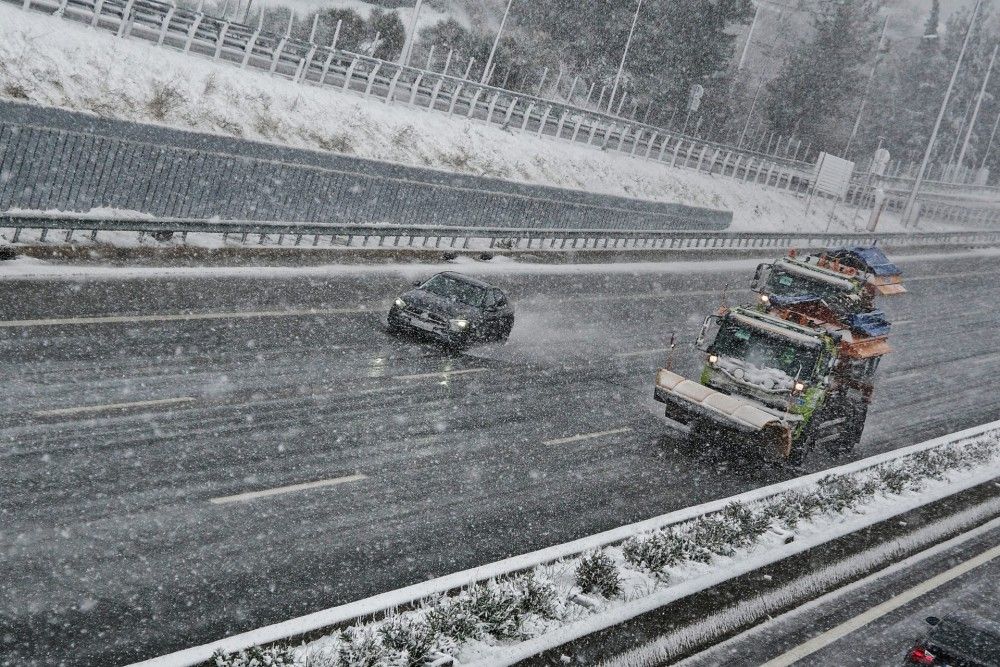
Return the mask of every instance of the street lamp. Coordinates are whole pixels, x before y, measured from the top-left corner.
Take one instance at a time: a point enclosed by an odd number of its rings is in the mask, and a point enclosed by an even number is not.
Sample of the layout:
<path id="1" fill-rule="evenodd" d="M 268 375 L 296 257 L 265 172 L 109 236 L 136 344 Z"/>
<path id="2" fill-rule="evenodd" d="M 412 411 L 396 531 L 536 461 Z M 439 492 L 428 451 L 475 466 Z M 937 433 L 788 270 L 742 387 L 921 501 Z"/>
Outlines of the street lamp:
<path id="1" fill-rule="evenodd" d="M 636 9 L 626 43 L 624 51 L 615 79 L 608 105 L 608 113 L 611 113 L 615 96 L 619 85 L 634 33 L 636 27 L 639 14 L 643 0 L 638 0 Z"/>
<path id="2" fill-rule="evenodd" d="M 400 64 L 405 66 L 409 65 L 412 50 L 416 35 L 416 29 L 418 17 L 424 0 L 416 0 L 412 17 L 406 41 L 401 55 Z"/>
<path id="3" fill-rule="evenodd" d="M 914 181 L 914 185 L 905 205 L 902 217 L 903 225 L 908 226 L 909 218 L 913 217 L 914 208 L 919 189 L 922 184 L 930 157 L 945 113 L 972 34 L 975 21 L 983 0 L 977 0 L 971 15 L 962 46 L 943 100 L 917 176 Z"/>
<path id="4" fill-rule="evenodd" d="M 496 51 L 498 47 L 511 7 L 513 0 L 508 0 L 498 31 L 487 61 L 485 65 L 482 77 L 480 83 L 486 84 L 491 71 L 492 66 Z"/>

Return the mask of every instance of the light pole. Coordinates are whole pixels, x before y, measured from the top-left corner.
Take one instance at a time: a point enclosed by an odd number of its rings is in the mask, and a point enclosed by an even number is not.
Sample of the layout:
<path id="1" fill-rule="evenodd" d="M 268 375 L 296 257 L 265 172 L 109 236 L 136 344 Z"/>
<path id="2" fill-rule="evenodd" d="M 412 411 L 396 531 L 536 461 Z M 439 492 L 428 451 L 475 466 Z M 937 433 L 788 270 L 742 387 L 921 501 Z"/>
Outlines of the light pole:
<path id="1" fill-rule="evenodd" d="M 513 0 L 508 0 L 497 34 L 493 44 L 487 61 L 485 65 L 483 75 L 479 83 L 486 84 L 501 37 L 513 2 Z"/>
<path id="2" fill-rule="evenodd" d="M 849 155 L 850 149 L 859 129 L 861 121 L 881 57 L 881 53 L 886 33 L 889 17 L 887 16 L 884 21 L 882 29 L 876 49 L 875 59 L 867 82 L 863 98 L 850 135 L 844 150 L 843 154 L 846 159 Z"/>
<path id="3" fill-rule="evenodd" d="M 636 26 L 643 0 L 638 0 L 636 9 L 626 43 L 622 58 L 614 82 L 608 104 L 608 113 L 611 113 L 613 103 L 616 95 L 630 47 Z"/>
<path id="4" fill-rule="evenodd" d="M 992 71 L 1000 44 L 994 47 L 986 74 L 976 102 L 975 108 L 967 130 L 965 138 L 956 165 L 956 174 L 962 168 L 973 130 L 977 121 L 983 99 Z"/>
<path id="5" fill-rule="evenodd" d="M 401 54 L 400 64 L 405 66 L 409 65 L 412 50 L 416 35 L 416 29 L 418 17 L 424 0 L 416 0 L 414 7 L 413 14 L 410 24 L 405 45 Z"/>
<path id="6" fill-rule="evenodd" d="M 757 2 L 753 20 L 750 26 L 737 68 L 738 70 L 742 70 L 745 64 L 748 55 L 749 49 L 762 8 L 762 2 Z"/>
<path id="7" fill-rule="evenodd" d="M 927 167 L 948 103 L 969 43 L 976 17 L 983 0 L 977 0 L 971 15 L 962 46 L 940 109 L 919 170 L 914 182 L 913 188 L 907 200 L 902 217 L 903 225 L 907 226 L 909 220 L 913 215 L 913 210 L 919 190 L 924 178 Z"/>

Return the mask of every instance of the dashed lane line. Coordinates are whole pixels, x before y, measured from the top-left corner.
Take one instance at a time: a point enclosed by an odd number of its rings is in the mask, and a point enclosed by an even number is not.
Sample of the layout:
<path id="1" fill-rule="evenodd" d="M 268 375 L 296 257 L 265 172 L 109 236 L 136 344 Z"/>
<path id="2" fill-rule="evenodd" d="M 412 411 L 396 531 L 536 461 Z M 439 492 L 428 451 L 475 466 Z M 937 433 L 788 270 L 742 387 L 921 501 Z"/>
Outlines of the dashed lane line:
<path id="1" fill-rule="evenodd" d="M 614 357 L 625 358 L 643 356 L 648 356 L 656 354 L 666 354 L 670 352 L 670 348 L 661 348 L 659 349 L 650 349 L 615 353 Z"/>
<path id="2" fill-rule="evenodd" d="M 360 314 L 374 312 L 367 308 L 336 308 L 330 309 L 282 310 L 206 313 L 191 313 L 105 316 L 35 319 L 0 321 L 0 328 L 33 327 L 71 325 L 115 324 L 182 321 L 241 319 L 295 317 L 327 315 Z"/>
<path id="3" fill-rule="evenodd" d="M 64 408 L 40 410 L 32 412 L 32 416 L 39 417 L 66 416 L 137 408 L 154 407 L 182 404 L 196 401 L 195 397 L 176 397 L 172 398 L 138 401 Z"/>
<path id="4" fill-rule="evenodd" d="M 335 486 L 367 479 L 365 474 L 355 474 L 347 476 L 291 485 L 269 489 L 213 498 L 208 501 L 214 504 L 226 504 L 240 502 L 313 489 Z"/>
<path id="5" fill-rule="evenodd" d="M 403 381 L 424 379 L 437 378 L 446 379 L 453 376 L 486 372 L 490 368 L 480 367 L 465 369 L 449 370 L 417 374 L 392 376 L 391 379 Z"/>
<path id="6" fill-rule="evenodd" d="M 628 427 L 596 432 L 581 434 L 560 438 L 545 440 L 542 444 L 546 446 L 567 444 L 580 441 L 598 438 L 630 432 L 633 430 Z"/>

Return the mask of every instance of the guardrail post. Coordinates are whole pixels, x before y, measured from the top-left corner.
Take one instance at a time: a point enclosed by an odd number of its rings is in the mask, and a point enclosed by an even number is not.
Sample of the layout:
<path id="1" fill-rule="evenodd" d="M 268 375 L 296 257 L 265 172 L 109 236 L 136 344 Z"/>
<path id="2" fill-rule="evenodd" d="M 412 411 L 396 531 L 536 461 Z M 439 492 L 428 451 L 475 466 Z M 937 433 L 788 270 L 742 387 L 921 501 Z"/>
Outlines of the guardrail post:
<path id="1" fill-rule="evenodd" d="M 161 27 L 157 42 L 158 47 L 162 46 L 172 18 L 176 10 L 176 6 L 171 5 L 166 14 Z"/>
<path id="2" fill-rule="evenodd" d="M 378 61 L 373 69 L 368 78 L 366 86 L 364 93 L 364 98 L 368 98 L 370 94 L 374 81 L 383 63 Z"/>
<path id="3" fill-rule="evenodd" d="M 183 51 L 185 53 L 189 53 L 194 37 L 204 18 L 204 14 L 199 12 L 192 24 L 188 32 L 187 39 Z"/>
<path id="4" fill-rule="evenodd" d="M 94 7 L 94 12 L 92 20 L 90 24 L 91 27 L 96 27 L 98 23 L 102 9 L 103 9 L 104 0 L 96 0 Z M 30 0 L 25 0 L 25 4 L 24 9 L 27 9 L 30 4 Z"/>
<path id="5" fill-rule="evenodd" d="M 674 167 L 676 164 L 677 158 L 682 145 L 682 139 L 678 136 L 677 142 L 674 149 L 672 158 L 670 164 L 671 167 Z"/>
<path id="6" fill-rule="evenodd" d="M 547 121 L 552 109 L 552 105 L 548 105 L 540 121 L 539 128 L 537 135 L 539 138 L 543 136 L 544 131 Z"/>
<path id="7" fill-rule="evenodd" d="M 708 149 L 708 145 L 703 145 L 702 150 L 700 151 L 696 167 L 696 171 L 701 171 L 704 160 L 706 154 Z"/>
<path id="8" fill-rule="evenodd" d="M 352 61 L 347 70 L 346 70 L 344 82 L 342 86 L 342 90 L 345 91 L 349 90 L 349 87 L 352 81 L 356 67 L 359 62 L 359 57 L 355 56 Z"/>
<path id="9" fill-rule="evenodd" d="M 415 106 L 415 98 L 419 91 L 420 85 L 424 76 L 424 72 L 419 72 L 416 78 L 411 86 L 411 92 L 408 105 Z"/>
<path id="10" fill-rule="evenodd" d="M 253 33 L 250 39 L 249 39 L 245 48 L 244 55 L 241 61 L 241 69 L 246 68 L 257 40 L 259 37 L 259 29 Z"/>
<path id="11" fill-rule="evenodd" d="M 218 34 L 215 51 L 213 59 L 218 60 L 220 59 L 226 36 L 231 24 L 229 21 L 225 21 L 222 26 Z M 130 0 L 131 2 L 135 0 Z"/>
<path id="12" fill-rule="evenodd" d="M 531 101 L 528 105 L 523 117 L 523 121 L 520 127 L 521 131 L 525 131 L 528 123 L 530 119 L 531 113 L 536 105 L 535 101 Z"/>
<path id="13" fill-rule="evenodd" d="M 445 79 L 443 77 L 438 80 L 433 89 L 431 97 L 429 102 L 428 109 L 431 110 L 435 109 L 437 98 L 443 85 Z"/>
<path id="14" fill-rule="evenodd" d="M 52 16 L 63 17 L 68 1 L 69 0 L 60 0 L 59 6 Z M 123 22 L 124 22 L 131 7 L 131 5 L 134 0 L 129 0 L 123 13 Z M 118 36 L 121 36 L 122 24 L 120 24 L 119 29 Z"/>
<path id="15" fill-rule="evenodd" d="M 639 128 L 634 138 L 633 145 L 632 149 L 630 153 L 631 156 L 635 156 L 644 130 L 643 128 Z"/>
<path id="16" fill-rule="evenodd" d="M 569 113 L 569 109 L 565 109 L 559 119 L 555 133 L 555 138 L 560 140 L 566 119 Z"/>
<path id="17" fill-rule="evenodd" d="M 657 161 L 662 163 L 664 160 L 665 152 L 669 145 L 670 135 L 666 134 L 663 138 L 658 156 Z"/>
<path id="18" fill-rule="evenodd" d="M 486 117 L 487 124 L 492 123 L 492 117 L 501 94 L 500 91 L 496 91 L 493 96 L 488 105 Z"/>
<path id="19" fill-rule="evenodd" d="M 597 131 L 599 123 L 595 117 L 591 122 L 591 128 L 587 142 L 587 145 L 592 145 Z"/>
<path id="20" fill-rule="evenodd" d="M 385 100 L 386 104 L 392 104 L 394 101 L 396 88 L 403 72 L 403 68 L 399 67 L 391 80 Z"/>
<path id="21" fill-rule="evenodd" d="M 622 131 L 619 134 L 619 141 L 616 150 L 620 152 L 622 151 L 622 147 L 626 136 L 630 129 L 628 125 L 623 125 Z"/>
<path id="22" fill-rule="evenodd" d="M 503 125 L 505 127 L 509 126 L 513 113 L 517 104 L 521 100 L 516 96 L 508 107 L 504 120 Z"/>
<path id="23" fill-rule="evenodd" d="M 659 135 L 655 130 L 647 141 L 647 147 L 644 156 L 645 159 L 649 160 L 656 141 Z"/>
<path id="24" fill-rule="evenodd" d="M 469 110 L 468 108 L 467 118 L 472 118 L 475 111 L 477 107 L 478 101 L 482 94 L 484 89 L 482 88 L 477 88 L 469 104 Z"/>

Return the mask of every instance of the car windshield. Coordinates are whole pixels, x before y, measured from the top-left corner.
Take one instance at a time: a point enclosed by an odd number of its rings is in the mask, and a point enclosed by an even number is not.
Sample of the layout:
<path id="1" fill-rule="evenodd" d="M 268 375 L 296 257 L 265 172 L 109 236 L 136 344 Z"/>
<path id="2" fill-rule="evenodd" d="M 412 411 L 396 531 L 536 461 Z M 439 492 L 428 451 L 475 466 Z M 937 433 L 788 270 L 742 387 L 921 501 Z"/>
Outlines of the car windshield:
<path id="1" fill-rule="evenodd" d="M 791 377 L 810 378 L 818 360 L 819 351 L 797 344 L 790 339 L 768 335 L 761 331 L 729 320 L 721 328 L 711 349 L 717 354 L 735 358 L 757 367 L 778 369 Z"/>
<path id="2" fill-rule="evenodd" d="M 436 275 L 422 285 L 421 289 L 446 298 L 450 300 L 477 307 L 482 307 L 487 291 L 485 288 L 450 276 L 442 275 Z"/>

